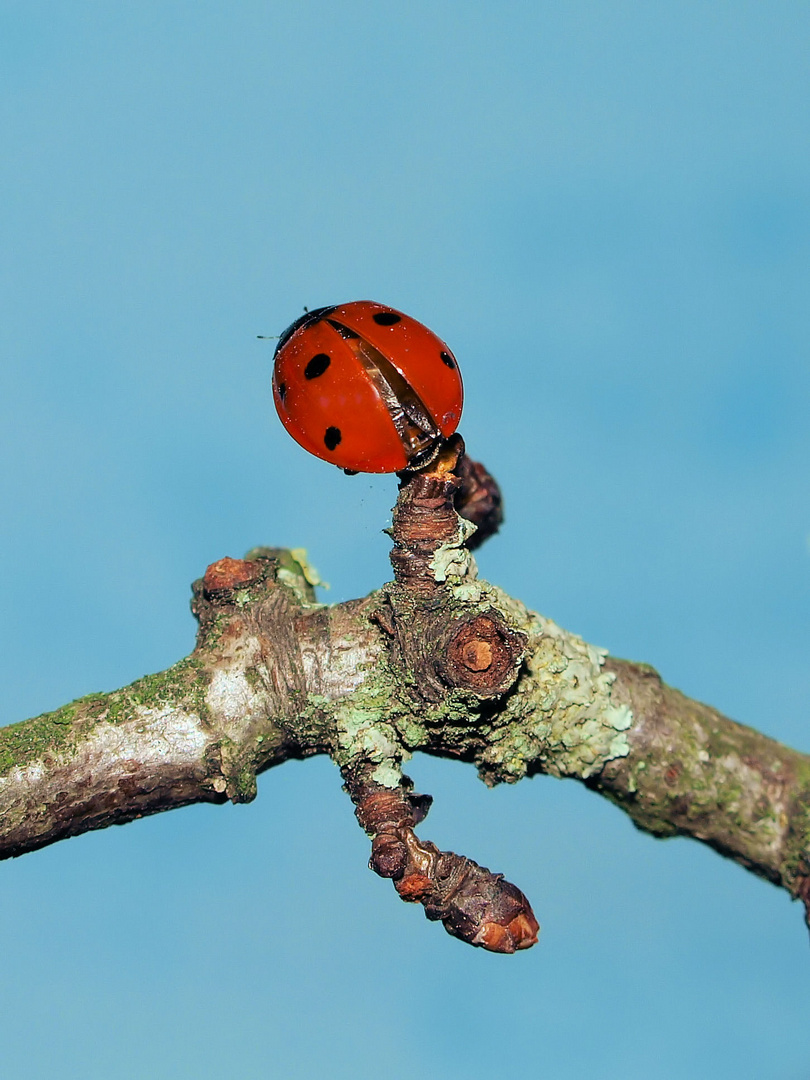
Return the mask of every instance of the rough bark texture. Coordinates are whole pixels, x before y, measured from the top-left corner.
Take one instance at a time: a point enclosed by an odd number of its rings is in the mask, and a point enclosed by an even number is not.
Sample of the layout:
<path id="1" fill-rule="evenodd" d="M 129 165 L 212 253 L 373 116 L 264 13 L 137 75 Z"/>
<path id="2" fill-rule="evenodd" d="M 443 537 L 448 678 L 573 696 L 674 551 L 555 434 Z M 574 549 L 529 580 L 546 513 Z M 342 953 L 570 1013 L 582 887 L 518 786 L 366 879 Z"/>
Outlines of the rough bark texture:
<path id="1" fill-rule="evenodd" d="M 315 602 L 312 573 L 301 553 L 257 548 L 242 559 L 221 559 L 194 586 L 193 604 L 200 626 L 196 649 L 172 668 L 109 694 L 93 694 L 50 713 L 0 730 L 0 858 L 15 856 L 69 836 L 196 801 L 248 801 L 255 796 L 257 773 L 291 758 L 328 752 L 341 768 L 362 824 L 373 837 L 372 868 L 393 880 L 401 896 L 422 901 L 429 915 L 469 942 L 507 953 L 534 943 L 537 924 L 521 891 L 467 859 L 417 839 L 413 830 L 427 811 L 429 798 L 413 796 L 401 766 L 416 749 L 470 761 L 489 785 L 541 772 L 582 780 L 626 811 L 638 827 L 659 836 L 690 835 L 785 889 L 810 908 L 810 759 L 668 688 L 650 667 L 610 658 L 477 577 L 468 542 L 476 515 L 486 528 L 500 518 L 500 496 L 483 469 L 464 464 L 463 445 L 452 447 L 428 473 L 405 478 L 393 519 L 395 581 L 362 600 L 326 607 Z"/>

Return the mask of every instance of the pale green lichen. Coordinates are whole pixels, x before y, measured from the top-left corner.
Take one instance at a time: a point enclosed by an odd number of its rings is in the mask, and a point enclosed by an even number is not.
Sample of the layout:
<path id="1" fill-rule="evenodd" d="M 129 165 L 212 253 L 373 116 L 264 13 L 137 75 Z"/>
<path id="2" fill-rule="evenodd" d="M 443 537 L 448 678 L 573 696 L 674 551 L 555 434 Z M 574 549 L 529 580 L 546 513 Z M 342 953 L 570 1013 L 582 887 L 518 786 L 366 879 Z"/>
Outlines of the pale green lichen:
<path id="1" fill-rule="evenodd" d="M 305 577 L 302 581 L 302 575 L 284 567 L 280 567 L 276 573 L 276 579 L 278 583 L 290 589 L 294 594 L 301 606 L 310 609 L 316 607 L 323 607 L 324 605 L 314 602 L 310 594 L 312 590 Z"/>
<path id="2" fill-rule="evenodd" d="M 443 582 L 457 579 L 461 581 L 474 580 L 477 576 L 477 567 L 473 556 L 466 546 L 468 540 L 478 528 L 466 519 L 459 517 L 456 535 L 453 539 L 441 544 L 434 553 L 429 565 L 437 582 Z"/>
<path id="3" fill-rule="evenodd" d="M 322 579 L 317 569 L 309 562 L 307 549 L 303 548 L 289 549 L 289 553 L 301 569 L 301 571 L 306 581 L 312 586 L 320 586 L 326 589 L 330 588 L 329 584 Z"/>
<path id="4" fill-rule="evenodd" d="M 606 651 L 587 644 L 579 636 L 566 632 L 550 620 L 528 611 L 522 604 L 483 582 L 482 593 L 479 603 L 497 601 L 497 608 L 528 638 L 524 675 L 519 681 L 500 716 L 495 719 L 489 745 L 481 756 L 480 769 L 487 782 L 514 781 L 539 768 L 558 776 L 571 776 L 586 779 L 601 770 L 608 761 L 630 754 L 626 731 L 632 726 L 632 710 L 611 700 L 611 688 L 616 676 L 603 670 Z"/>
<path id="5" fill-rule="evenodd" d="M 314 589 L 316 585 L 328 589 L 329 585 L 321 579 L 317 570 L 309 562 L 306 549 L 302 548 L 293 549 L 259 546 L 251 549 L 244 555 L 247 561 L 272 560 L 276 563 L 275 578 L 276 582 L 290 589 L 300 604 L 307 608 L 324 606 L 317 603 Z M 252 593 L 252 587 L 246 591 Z M 237 596 L 237 603 L 241 602 Z"/>
<path id="6" fill-rule="evenodd" d="M 629 708 L 610 699 L 615 675 L 602 669 L 606 653 L 531 611 L 488 582 L 468 579 L 449 584 L 457 600 L 459 588 L 464 590 L 464 609 L 483 612 L 496 610 L 514 630 L 527 636 L 527 647 L 523 670 L 515 686 L 496 709 L 469 691 L 451 690 L 440 702 L 414 710 L 395 697 L 396 678 L 378 661 L 360 688 L 336 704 L 323 703 L 334 722 L 336 734 L 335 760 L 342 767 L 359 758 L 375 764 L 375 778 L 389 787 L 399 783 L 401 762 L 414 750 L 429 743 L 429 731 L 444 728 L 443 738 L 452 745 L 454 728 L 458 747 L 468 746 L 471 726 L 479 732 L 484 746 L 478 758 L 481 773 L 486 782 L 515 781 L 538 768 L 558 776 L 593 777 L 608 761 L 629 755 L 627 732 L 634 720 Z"/>
<path id="7" fill-rule="evenodd" d="M 391 782 L 381 779 L 388 786 L 396 786 L 399 779 L 399 765 L 407 754 L 396 726 L 392 721 L 391 700 L 387 693 L 382 697 L 372 689 L 364 687 L 339 703 L 333 712 L 337 742 L 333 756 L 339 766 L 344 767 L 358 759 L 376 765 L 382 778 L 388 777 Z"/>
<path id="8" fill-rule="evenodd" d="M 400 784 L 402 780 L 402 774 L 401 769 L 396 765 L 388 762 L 380 764 L 372 773 L 371 777 L 378 785 L 392 789 L 396 789 Z"/>
<path id="9" fill-rule="evenodd" d="M 465 610 L 484 613 L 489 609 L 496 609 L 514 630 L 526 634 L 533 629 L 533 614 L 523 604 L 511 597 L 502 590 L 483 579 L 477 578 L 477 569 L 473 562 L 472 567 L 473 572 L 463 579 L 448 579 L 448 586 L 454 599 L 465 606 Z"/>
<path id="10" fill-rule="evenodd" d="M 341 769 L 361 760 L 374 766 L 373 778 L 384 786 L 394 788 L 401 782 L 401 763 L 411 757 L 408 745 L 425 745 L 426 730 L 416 722 L 408 709 L 394 693 L 396 681 L 385 662 L 379 660 L 365 669 L 366 678 L 358 688 L 338 701 L 329 702 L 317 695 L 309 695 L 308 710 L 328 712 L 333 724 L 334 739 L 332 757 Z"/>

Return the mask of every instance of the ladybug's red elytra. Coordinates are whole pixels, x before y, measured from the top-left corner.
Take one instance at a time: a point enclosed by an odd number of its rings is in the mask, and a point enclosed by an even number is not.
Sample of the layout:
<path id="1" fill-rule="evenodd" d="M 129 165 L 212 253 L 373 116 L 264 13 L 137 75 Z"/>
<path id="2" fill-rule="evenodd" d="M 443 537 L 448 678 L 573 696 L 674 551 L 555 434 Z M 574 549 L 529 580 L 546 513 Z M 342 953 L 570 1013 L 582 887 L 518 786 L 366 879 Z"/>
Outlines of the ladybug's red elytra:
<path id="1" fill-rule="evenodd" d="M 350 472 L 389 473 L 429 464 L 443 441 L 455 432 L 461 416 L 463 389 L 457 363 L 447 344 L 420 322 L 387 306 L 370 301 L 361 301 L 311 310 L 296 320 L 281 336 L 276 349 L 273 378 L 274 400 L 280 419 L 293 438 L 310 453 Z"/>

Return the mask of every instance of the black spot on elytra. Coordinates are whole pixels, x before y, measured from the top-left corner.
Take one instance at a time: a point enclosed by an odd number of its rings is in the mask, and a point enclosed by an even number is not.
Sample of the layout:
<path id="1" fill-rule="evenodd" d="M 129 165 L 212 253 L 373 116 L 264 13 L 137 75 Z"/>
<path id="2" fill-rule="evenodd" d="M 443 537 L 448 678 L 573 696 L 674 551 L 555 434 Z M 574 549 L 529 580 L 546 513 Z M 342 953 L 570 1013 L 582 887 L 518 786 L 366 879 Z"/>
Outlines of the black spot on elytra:
<path id="1" fill-rule="evenodd" d="M 324 442 L 328 450 L 333 451 L 339 445 L 342 440 L 342 434 L 339 428 L 331 426 L 326 429 L 324 437 Z"/>
<path id="2" fill-rule="evenodd" d="M 445 365 L 452 369 L 453 369 L 457 366 L 454 357 L 450 353 L 446 351 L 442 351 L 440 354 L 441 358 Z"/>
<path id="3" fill-rule="evenodd" d="M 378 312 L 373 315 L 373 320 L 378 324 L 382 326 L 390 326 L 395 324 L 401 320 L 401 316 L 393 312 Z"/>
<path id="4" fill-rule="evenodd" d="M 278 396 L 283 403 L 286 397 L 287 389 L 285 383 L 280 383 L 277 388 Z"/>
<path id="5" fill-rule="evenodd" d="M 319 353 L 312 357 L 305 367 L 304 374 L 307 381 L 323 375 L 330 365 L 331 360 L 328 354 L 324 353 Z"/>

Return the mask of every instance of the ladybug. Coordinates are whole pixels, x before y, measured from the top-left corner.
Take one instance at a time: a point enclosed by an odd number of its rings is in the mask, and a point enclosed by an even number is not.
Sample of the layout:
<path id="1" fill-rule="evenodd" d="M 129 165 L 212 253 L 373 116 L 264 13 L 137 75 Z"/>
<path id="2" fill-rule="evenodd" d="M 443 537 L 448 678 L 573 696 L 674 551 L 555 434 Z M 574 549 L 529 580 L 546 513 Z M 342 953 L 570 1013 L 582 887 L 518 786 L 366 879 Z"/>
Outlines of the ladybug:
<path id="1" fill-rule="evenodd" d="M 278 416 L 292 437 L 309 452 L 349 472 L 388 473 L 423 467 L 435 457 L 443 440 L 455 432 L 461 416 L 463 392 L 457 361 L 445 343 L 422 323 L 387 306 L 368 300 L 310 310 L 291 324 L 280 337 L 274 356 L 273 393 Z"/>

